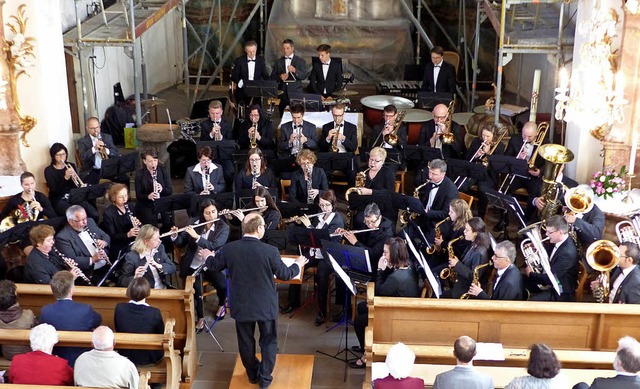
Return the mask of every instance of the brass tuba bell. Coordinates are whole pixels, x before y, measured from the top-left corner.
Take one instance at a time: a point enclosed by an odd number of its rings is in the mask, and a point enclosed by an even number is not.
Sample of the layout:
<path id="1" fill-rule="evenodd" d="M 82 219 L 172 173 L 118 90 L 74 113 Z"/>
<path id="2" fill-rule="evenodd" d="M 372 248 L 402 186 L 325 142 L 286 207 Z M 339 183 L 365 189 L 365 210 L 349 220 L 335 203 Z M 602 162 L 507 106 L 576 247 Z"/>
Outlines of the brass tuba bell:
<path id="1" fill-rule="evenodd" d="M 594 201 L 592 191 L 587 189 L 578 187 L 568 189 L 565 193 L 564 198 L 566 206 L 574 213 L 583 214 L 590 212 L 595 204 Z"/>
<path id="2" fill-rule="evenodd" d="M 587 249 L 585 256 L 589 265 L 594 269 L 601 272 L 597 279 L 598 286 L 593 289 L 593 294 L 597 301 L 601 303 L 607 299 L 609 295 L 609 274 L 611 270 L 615 268 L 618 264 L 620 256 L 620 252 L 617 246 L 612 241 L 606 240 L 598 240 L 591 244 Z"/>

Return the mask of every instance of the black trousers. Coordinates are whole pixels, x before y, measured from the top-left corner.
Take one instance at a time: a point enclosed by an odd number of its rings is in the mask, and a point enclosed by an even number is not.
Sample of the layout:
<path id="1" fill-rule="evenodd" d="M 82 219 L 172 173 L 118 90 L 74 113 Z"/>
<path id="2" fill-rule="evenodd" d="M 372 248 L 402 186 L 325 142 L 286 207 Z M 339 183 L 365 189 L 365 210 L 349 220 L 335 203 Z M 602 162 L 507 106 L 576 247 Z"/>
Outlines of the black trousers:
<path id="1" fill-rule="evenodd" d="M 356 316 L 354 322 L 354 331 L 359 342 L 360 347 L 364 350 L 365 342 L 364 338 L 365 336 L 365 329 L 368 323 L 368 308 L 366 302 L 360 302 L 357 306 L 357 311 Z"/>
<path id="2" fill-rule="evenodd" d="M 306 268 L 311 267 L 317 267 L 315 276 L 316 288 L 316 298 L 318 305 L 318 312 L 324 317 L 326 317 L 327 311 L 327 299 L 329 278 L 333 270 L 327 259 L 323 259 L 310 258 L 309 262 L 306 266 Z M 295 308 L 299 307 L 301 304 L 300 294 L 302 285 L 292 284 L 289 287 L 289 305 Z"/>
<path id="3" fill-rule="evenodd" d="M 227 294 L 226 280 L 224 273 L 219 271 L 213 271 L 209 270 L 209 271 L 202 272 L 196 277 L 194 285 L 194 303 L 196 314 L 196 319 L 200 319 L 204 317 L 203 304 L 203 293 L 202 282 L 206 280 L 216 289 L 218 300 L 219 298 L 219 306 L 226 304 Z M 188 275 L 192 275 L 196 269 L 189 268 Z"/>
<path id="4" fill-rule="evenodd" d="M 275 365 L 277 350 L 277 320 L 241 322 L 235 320 L 239 352 L 244 367 L 250 381 L 256 382 L 261 386 L 268 386 L 273 380 L 272 373 Z M 262 358 L 262 362 L 256 358 L 256 347 L 254 334 L 257 323 L 260 335 L 259 340 Z"/>

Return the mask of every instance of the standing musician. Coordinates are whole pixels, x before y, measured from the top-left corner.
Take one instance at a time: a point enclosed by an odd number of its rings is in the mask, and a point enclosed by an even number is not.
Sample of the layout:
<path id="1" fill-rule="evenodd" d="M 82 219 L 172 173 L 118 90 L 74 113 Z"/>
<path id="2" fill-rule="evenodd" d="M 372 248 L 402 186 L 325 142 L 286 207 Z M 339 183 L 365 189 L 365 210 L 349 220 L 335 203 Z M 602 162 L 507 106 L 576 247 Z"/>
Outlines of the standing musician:
<path id="1" fill-rule="evenodd" d="M 423 231 L 428 231 L 432 230 L 435 223 L 444 219 L 447 217 L 451 201 L 458 198 L 458 191 L 454 183 L 446 175 L 447 166 L 445 161 L 440 159 L 435 159 L 430 162 L 429 167 L 429 183 L 426 183 L 424 193 L 421 199 L 426 214 L 418 217 L 417 223 L 422 227 Z"/>
<path id="2" fill-rule="evenodd" d="M 282 43 L 283 56 L 278 59 L 274 65 L 271 75 L 272 79 L 278 82 L 278 89 L 284 92 L 280 106 L 281 113 L 286 106 L 290 105 L 289 93 L 303 93 L 302 80 L 307 77 L 307 70 L 306 61 L 302 58 L 294 54 L 294 42 L 290 39 L 285 39 Z"/>
<path id="3" fill-rule="evenodd" d="M 265 222 L 265 230 L 276 230 L 282 217 L 280 212 L 268 190 L 261 186 L 255 188 L 251 209 L 252 208 L 265 208 L 256 213 L 261 214 Z M 235 216 L 241 223 L 244 220 L 245 216 L 241 210 L 232 210 L 229 215 Z"/>
<path id="4" fill-rule="evenodd" d="M 206 195 L 216 193 L 224 192 L 226 188 L 222 166 L 212 162 L 211 158 L 213 153 L 209 146 L 204 146 L 198 150 L 198 157 L 199 163 L 187 169 L 184 182 L 184 193 L 191 193 L 197 195 Z"/>
<path id="5" fill-rule="evenodd" d="M 150 147 L 141 152 L 141 156 L 144 166 L 137 171 L 135 178 L 136 201 L 135 213 L 142 224 L 157 225 L 157 214 L 154 210 L 154 202 L 160 198 L 172 195 L 173 191 L 170 176 L 166 167 L 159 164 L 157 151 L 154 148 Z M 171 212 L 163 212 L 161 216 L 163 228 L 168 229 L 172 222 Z"/>
<path id="6" fill-rule="evenodd" d="M 249 114 L 249 120 L 243 122 L 240 126 L 238 138 L 238 144 L 241 150 L 247 150 L 255 147 L 251 147 L 252 140 L 255 136 L 255 142 L 256 146 L 263 150 L 271 150 L 275 151 L 276 147 L 275 140 L 275 132 L 273 127 L 273 123 L 269 120 L 265 120 L 262 118 L 260 106 L 256 104 L 250 107 Z"/>
<path id="7" fill-rule="evenodd" d="M 515 266 L 516 254 L 516 247 L 511 241 L 503 241 L 495 245 L 495 252 L 492 258 L 493 265 L 497 272 L 496 277 L 493 283 L 491 296 L 480 287 L 480 285 L 472 284 L 469 289 L 468 293 L 479 299 L 504 300 L 510 300 L 519 301 L 523 300 L 524 287 L 522 274 L 519 269 Z"/>
<path id="8" fill-rule="evenodd" d="M 335 60 L 331 60 L 331 46 L 326 44 L 322 44 L 317 47 L 319 61 L 313 62 L 311 71 L 309 77 L 309 88 L 312 93 L 322 95 L 322 99 L 325 100 L 341 89 L 342 85 L 343 71 L 341 62 Z"/>
<path id="9" fill-rule="evenodd" d="M 201 123 L 201 141 L 211 141 L 234 140 L 233 133 L 233 124 L 222 117 L 223 111 L 222 101 L 214 100 L 209 103 L 208 110 L 209 118 Z M 229 159 L 222 159 L 218 161 L 221 165 L 223 169 L 225 180 L 228 186 L 233 180 L 234 168 L 232 159 L 228 158 Z"/>
<path id="10" fill-rule="evenodd" d="M 261 56 L 257 56 L 257 44 L 254 40 L 250 40 L 245 43 L 244 47 L 245 55 L 236 58 L 232 72 L 231 79 L 237 86 L 236 91 L 236 101 L 242 103 L 249 104 L 249 97 L 246 93 L 245 88 L 247 81 L 269 80 L 269 74 L 267 70 L 265 59 Z"/>
<path id="11" fill-rule="evenodd" d="M 13 224 L 29 221 L 39 220 L 45 218 L 53 218 L 57 216 L 48 198 L 41 192 L 35 190 L 36 186 L 35 176 L 29 172 L 25 172 L 20 175 L 20 181 L 23 191 L 11 197 L 0 213 L 0 218 L 5 224 L 5 218 L 10 217 Z"/>
<path id="12" fill-rule="evenodd" d="M 332 108 L 333 121 L 325 124 L 322 129 L 322 134 L 320 139 L 319 150 L 322 152 L 327 152 L 336 150 L 340 153 L 351 152 L 355 152 L 358 146 L 357 131 L 357 126 L 344 120 L 345 110 L 345 106 L 342 104 L 335 104 Z M 337 140 L 333 138 L 337 136 Z"/>
<path id="13" fill-rule="evenodd" d="M 611 273 L 610 284 L 609 303 L 620 304 L 640 304 L 640 270 L 637 265 L 640 261 L 640 248 L 637 243 L 629 242 L 623 242 L 619 245 L 620 255 L 618 265 Z M 591 283 L 592 290 L 599 285 L 597 280 Z"/>
<path id="14" fill-rule="evenodd" d="M 434 46 L 431 50 L 431 62 L 428 62 L 425 67 L 422 86 L 422 91 L 449 93 L 453 96 L 456 91 L 456 76 L 455 67 L 443 60 L 444 50 L 441 46 Z"/>
<path id="15" fill-rule="evenodd" d="M 306 228 L 321 229 L 326 229 L 331 235 L 338 229 L 344 229 L 344 220 L 337 208 L 337 199 L 333 190 L 330 189 L 320 194 L 319 205 L 321 211 L 325 214 L 311 220 L 306 215 L 300 216 L 300 221 Z M 324 324 L 327 313 L 327 296 L 329 277 L 333 271 L 332 267 L 327 260 L 323 260 L 323 256 L 320 249 L 311 249 L 307 267 L 312 267 L 317 266 L 317 270 L 315 276 L 317 287 L 316 294 L 318 305 L 318 314 L 316 315 L 315 324 L 317 326 Z M 300 306 L 300 297 L 301 285 L 291 284 L 289 287 L 289 305 L 281 311 L 284 313 L 289 313 Z M 333 241 L 338 242 L 342 239 L 338 236 L 330 238 Z"/>
<path id="16" fill-rule="evenodd" d="M 418 145 L 428 147 L 437 148 L 441 149 L 444 159 L 448 158 L 461 159 L 466 151 L 463 132 L 460 126 L 450 118 L 450 114 L 447 106 L 443 104 L 437 104 L 433 110 L 433 119 L 423 123 L 421 127 Z M 453 140 L 448 142 L 447 138 L 449 133 L 453 134 Z M 447 123 L 450 123 L 450 128 L 447 128 Z"/>
<path id="17" fill-rule="evenodd" d="M 126 254 L 122 268 L 122 273 L 118 280 L 119 286 L 123 287 L 128 286 L 132 279 L 137 278 L 144 277 L 154 289 L 166 289 L 171 286 L 165 277 L 176 272 L 176 266 L 167 255 L 159 237 L 159 230 L 153 226 L 148 224 L 142 226 L 132 246 L 132 249 Z"/>
<path id="18" fill-rule="evenodd" d="M 292 121 L 281 125 L 281 140 L 279 144 L 279 149 L 280 153 L 290 155 L 295 155 L 304 148 L 314 150 L 318 150 L 318 143 L 316 127 L 313 123 L 303 120 L 305 109 L 304 105 L 300 104 L 294 104 L 290 109 Z"/>
<path id="19" fill-rule="evenodd" d="M 206 260 L 203 254 L 203 249 L 215 250 L 221 247 L 226 243 L 229 236 L 230 229 L 226 222 L 218 217 L 218 209 L 214 200 L 206 198 L 200 204 L 200 212 L 199 217 L 190 220 L 189 224 L 183 232 L 171 236 L 175 246 L 181 248 L 187 246 L 186 253 L 180 262 L 180 277 L 184 278 L 194 273 Z M 227 291 L 224 274 L 217 271 L 203 271 L 198 276 L 194 285 L 195 295 L 195 307 L 197 319 L 196 329 L 201 330 L 204 325 L 204 315 L 202 293 L 202 282 L 203 278 L 210 282 L 216 289 L 220 306 L 216 314 L 219 319 L 224 318 L 224 305 L 226 301 Z M 209 221 L 210 223 L 195 229 L 190 226 Z M 178 231 L 177 227 L 173 227 L 171 231 Z"/>
<path id="20" fill-rule="evenodd" d="M 530 300 L 541 301 L 575 301 L 575 290 L 577 286 L 578 272 L 578 255 L 576 247 L 574 243 L 568 234 L 569 227 L 561 215 L 555 215 L 546 220 L 546 235 L 549 239 L 550 245 L 546 246 L 551 270 L 559 284 L 561 294 L 559 297 L 552 286 L 550 278 L 547 274 L 534 272 L 530 264 L 524 269 L 527 277 L 526 286 L 531 293 Z M 542 289 L 537 285 L 543 285 Z"/>
<path id="21" fill-rule="evenodd" d="M 100 281 L 100 277 L 107 273 L 107 268 L 108 252 L 111 240 L 110 236 L 105 232 L 99 228 L 97 224 L 92 219 L 88 219 L 85 211 L 80 205 L 73 205 L 67 209 L 66 213 L 67 223 L 56 235 L 55 239 L 57 248 L 63 255 L 74 260 L 77 264 L 78 268 L 94 281 Z"/>
<path id="22" fill-rule="evenodd" d="M 273 188 L 277 187 L 275 176 L 272 170 L 267 165 L 266 160 L 260 148 L 249 149 L 247 156 L 247 160 L 244 168 L 237 173 L 235 179 L 235 186 L 236 196 L 241 190 L 254 189 L 258 187 Z"/>
<path id="23" fill-rule="evenodd" d="M 61 143 L 55 143 L 50 147 L 51 164 L 45 168 L 44 175 L 49 191 L 49 199 L 54 206 L 57 215 L 62 216 L 66 210 L 71 205 L 68 198 L 69 192 L 73 189 L 81 186 L 84 184 L 78 175 L 76 167 L 73 163 L 67 162 L 68 152 L 67 148 Z M 88 216 L 98 222 L 99 218 L 97 209 L 86 201 L 84 201 L 80 204 L 87 212 Z"/>
<path id="24" fill-rule="evenodd" d="M 291 177 L 291 184 L 289 188 L 289 200 L 304 204 L 317 204 L 318 195 L 329 189 L 328 182 L 325 172 L 322 168 L 314 167 L 317 160 L 316 154 L 310 150 L 306 149 L 297 154 L 296 161 L 300 168 L 293 173 Z"/>
<path id="25" fill-rule="evenodd" d="M 449 268 L 453 270 L 457 275 L 457 280 L 451 289 L 443 290 L 442 297 L 458 299 L 466 292 L 468 291 L 474 279 L 474 271 L 477 266 L 487 263 L 489 259 L 488 252 L 490 245 L 490 239 L 488 235 L 484 221 L 478 217 L 474 217 L 465 224 L 464 231 L 464 239 L 472 243 L 461 260 L 457 257 L 449 257 Z M 479 279 L 481 283 L 487 278 L 483 276 L 487 273 L 485 268 L 480 271 L 479 275 Z"/>
<path id="26" fill-rule="evenodd" d="M 128 251 L 129 244 L 132 243 L 137 235 L 142 224 L 134 215 L 129 204 L 128 187 L 123 184 L 118 183 L 111 186 L 109 190 L 108 195 L 111 205 L 106 208 L 103 214 L 103 220 L 100 226 L 111 238 L 111 243 L 110 257 L 113 263 L 121 253 L 121 250 Z"/>
<path id="27" fill-rule="evenodd" d="M 76 141 L 81 161 L 81 172 L 86 183 L 91 184 L 95 184 L 99 183 L 103 159 L 118 156 L 119 153 L 110 134 L 101 134 L 100 122 L 97 117 L 90 117 L 86 122 L 86 135 Z"/>
<path id="28" fill-rule="evenodd" d="M 45 224 L 41 224 L 33 227 L 29 233 L 29 237 L 34 248 L 28 255 L 26 264 L 24 270 L 24 279 L 26 283 L 41 284 L 49 284 L 54 275 L 59 271 L 69 269 L 61 258 L 52 252 L 55 242 L 54 237 L 55 231 L 53 227 Z M 70 271 L 77 278 L 81 272 L 77 267 L 73 267 Z"/>
<path id="29" fill-rule="evenodd" d="M 432 246 L 435 250 L 434 253 L 426 258 L 430 267 L 434 273 L 439 273 L 443 268 L 448 266 L 448 246 L 450 242 L 464 235 L 464 227 L 473 216 L 467 202 L 461 199 L 455 199 L 450 202 L 449 208 L 448 219 L 444 219 L 440 224 L 436 223 L 441 237 L 438 237 L 435 232 L 429 231 L 424 232 L 428 239 L 433 235 Z M 453 242 L 453 247 L 454 252 L 458 258 L 463 257 L 470 244 L 468 240 L 460 239 Z"/>

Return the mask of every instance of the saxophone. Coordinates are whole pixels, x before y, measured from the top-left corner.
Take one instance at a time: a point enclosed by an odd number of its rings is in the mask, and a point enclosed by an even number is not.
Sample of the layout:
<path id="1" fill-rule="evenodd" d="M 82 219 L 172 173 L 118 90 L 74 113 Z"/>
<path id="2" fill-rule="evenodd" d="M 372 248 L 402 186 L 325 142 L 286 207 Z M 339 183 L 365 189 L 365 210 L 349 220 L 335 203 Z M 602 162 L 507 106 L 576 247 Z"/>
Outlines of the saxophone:
<path id="1" fill-rule="evenodd" d="M 435 224 L 435 231 L 434 231 L 436 240 L 437 239 L 442 239 L 442 234 L 440 229 L 440 225 L 449 220 L 450 220 L 450 217 L 446 217 L 446 218 L 439 222 Z M 436 251 L 436 245 L 434 244 L 429 248 L 427 249 L 427 253 L 431 255 L 435 253 Z"/>
<path id="2" fill-rule="evenodd" d="M 476 266 L 473 271 L 473 277 L 472 284 L 474 284 L 480 286 L 479 274 L 481 269 L 492 265 L 492 261 L 490 259 L 487 263 Z M 467 292 L 466 292 L 459 298 L 462 299 L 469 299 L 472 295 Z"/>
<path id="3" fill-rule="evenodd" d="M 339 152 L 338 143 L 339 136 L 340 132 L 340 127 L 342 127 L 343 123 L 338 124 L 334 122 L 335 125 L 334 128 L 336 131 L 335 135 L 333 137 L 331 147 L 331 151 L 336 153 Z"/>
<path id="4" fill-rule="evenodd" d="M 307 188 L 307 204 L 313 204 L 314 202 L 315 196 L 311 196 L 312 182 L 312 171 L 313 167 L 312 166 L 308 166 L 306 174 L 307 176 L 306 180 Z"/>
<path id="5" fill-rule="evenodd" d="M 446 280 L 448 279 L 452 284 L 457 282 L 457 273 L 453 267 L 447 267 L 442 270 L 439 275 L 441 279 Z M 448 258 L 454 258 L 455 254 L 453 248 L 453 244 L 465 236 L 462 235 L 450 241 L 449 241 L 447 249 L 448 249 Z"/>
<path id="6" fill-rule="evenodd" d="M 356 174 L 355 181 L 355 186 L 348 189 L 347 190 L 345 194 L 345 198 L 348 202 L 349 201 L 349 197 L 351 193 L 355 192 L 359 194 L 360 193 L 359 188 L 360 188 L 364 187 L 366 179 L 366 174 L 370 169 L 371 168 L 367 168 L 367 169 L 363 171 Z"/>
<path id="7" fill-rule="evenodd" d="M 251 131 L 250 142 L 250 148 L 254 149 L 255 148 L 257 147 L 257 137 L 256 139 L 257 126 L 255 122 L 253 122 L 250 131 Z"/>
<path id="8" fill-rule="evenodd" d="M 407 224 L 408 224 L 409 220 L 414 220 L 418 215 L 419 214 L 415 212 L 411 212 L 408 210 L 405 210 L 401 211 L 398 217 L 400 222 L 403 226 Z M 414 198 L 419 199 L 419 190 L 429 183 L 431 183 L 431 181 L 427 179 L 424 183 L 418 186 L 414 189 L 413 196 Z"/>

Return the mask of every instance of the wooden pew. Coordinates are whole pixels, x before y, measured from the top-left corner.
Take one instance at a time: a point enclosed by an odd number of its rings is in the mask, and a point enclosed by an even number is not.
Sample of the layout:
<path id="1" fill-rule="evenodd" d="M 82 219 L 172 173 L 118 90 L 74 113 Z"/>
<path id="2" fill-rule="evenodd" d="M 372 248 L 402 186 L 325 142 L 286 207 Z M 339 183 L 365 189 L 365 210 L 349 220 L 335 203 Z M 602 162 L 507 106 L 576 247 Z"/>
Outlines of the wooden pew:
<path id="1" fill-rule="evenodd" d="M 190 276 L 185 279 L 185 289 L 163 290 L 151 289 L 151 295 L 145 300 L 149 305 L 160 309 L 165 324 L 169 318 L 175 319 L 175 338 L 174 343 L 175 349 L 180 351 L 182 358 L 182 382 L 192 384 L 198 370 L 198 358 L 195 333 L 195 321 L 193 289 L 194 278 Z M 110 287 L 75 286 L 73 296 L 73 301 L 89 304 L 102 315 L 102 324 L 106 325 L 115 330 L 114 321 L 114 313 L 117 303 L 130 301 L 126 296 L 126 288 Z M 17 284 L 18 299 L 22 307 L 31 309 L 38 317 L 43 306 L 55 302 L 49 285 Z"/>
<path id="2" fill-rule="evenodd" d="M 398 342 L 403 342 L 413 349 L 416 354 L 418 363 L 455 364 L 451 348 L 455 339 L 462 335 L 467 335 L 479 342 L 501 343 L 505 350 L 505 362 L 475 361 L 477 365 L 523 367 L 528 359 L 528 347 L 534 343 L 545 343 L 554 349 L 565 368 L 610 369 L 619 337 L 627 335 L 640 338 L 640 305 L 613 305 L 609 304 L 514 301 L 492 301 L 374 297 L 374 283 L 368 283 L 368 327 L 365 334 L 365 353 L 367 360 L 367 372 L 363 387 L 371 387 L 371 362 L 383 362 L 389 347 Z"/>

